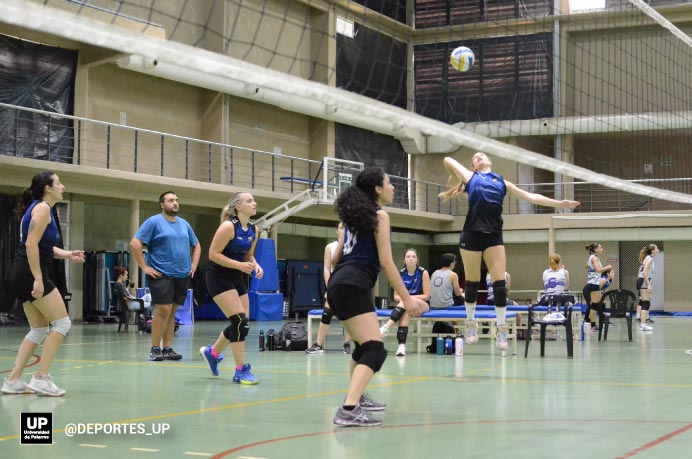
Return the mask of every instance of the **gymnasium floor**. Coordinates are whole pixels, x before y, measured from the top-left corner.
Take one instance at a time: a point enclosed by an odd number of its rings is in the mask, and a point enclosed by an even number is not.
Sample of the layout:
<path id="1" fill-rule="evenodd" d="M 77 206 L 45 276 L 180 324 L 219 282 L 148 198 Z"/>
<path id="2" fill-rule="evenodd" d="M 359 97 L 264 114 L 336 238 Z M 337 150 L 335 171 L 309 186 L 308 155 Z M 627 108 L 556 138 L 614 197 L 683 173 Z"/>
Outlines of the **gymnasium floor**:
<path id="1" fill-rule="evenodd" d="M 233 385 L 230 362 L 222 362 L 220 378 L 212 377 L 197 353 L 200 346 L 212 342 L 224 323 L 202 322 L 178 330 L 175 349 L 186 357 L 180 362 L 146 362 L 149 335 L 115 333 L 117 324 L 74 325 L 51 370 L 57 383 L 69 391 L 64 398 L 0 395 L 0 458 L 155 458 L 215 457 L 236 458 L 481 458 L 496 457 L 527 458 L 682 458 L 692 456 L 692 366 L 691 319 L 658 318 L 653 335 L 637 334 L 636 341 L 628 344 L 623 321 L 613 328 L 607 343 L 592 339 L 575 343 L 575 359 L 567 360 L 564 340 L 548 342 L 546 359 L 538 357 L 538 341 L 532 343 L 528 360 L 523 358 L 523 340 L 520 344 L 521 355 L 503 358 L 482 340 L 462 357 L 408 354 L 405 358 L 394 358 L 395 340 L 388 337 L 389 358 L 368 391 L 377 399 L 388 403 L 382 426 L 368 429 L 336 428 L 330 420 L 344 396 L 350 359 L 340 351 L 340 337 L 330 335 L 325 355 L 309 356 L 302 352 L 257 352 L 257 335 L 260 329 L 279 328 L 279 323 L 253 323 L 247 354 L 261 383 L 256 386 Z M 18 439 L 21 412 L 53 412 L 53 445 L 21 446 Z M 70 423 L 141 423 L 148 434 L 78 434 L 68 438 L 64 430 Z M 0 372 L 7 373 L 26 328 L 0 327 Z M 27 381 L 31 374 L 34 367 L 27 369 Z"/>

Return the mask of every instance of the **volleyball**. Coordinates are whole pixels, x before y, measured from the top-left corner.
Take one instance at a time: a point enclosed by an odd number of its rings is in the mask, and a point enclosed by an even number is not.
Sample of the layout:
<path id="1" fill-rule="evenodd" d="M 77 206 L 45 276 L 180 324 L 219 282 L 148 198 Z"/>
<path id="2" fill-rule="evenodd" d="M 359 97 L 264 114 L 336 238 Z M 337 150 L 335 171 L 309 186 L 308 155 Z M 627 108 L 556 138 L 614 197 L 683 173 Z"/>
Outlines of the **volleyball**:
<path id="1" fill-rule="evenodd" d="M 474 64 L 475 58 L 473 51 L 467 47 L 461 46 L 453 50 L 450 56 L 450 62 L 453 68 L 461 72 L 466 72 L 470 70 Z"/>

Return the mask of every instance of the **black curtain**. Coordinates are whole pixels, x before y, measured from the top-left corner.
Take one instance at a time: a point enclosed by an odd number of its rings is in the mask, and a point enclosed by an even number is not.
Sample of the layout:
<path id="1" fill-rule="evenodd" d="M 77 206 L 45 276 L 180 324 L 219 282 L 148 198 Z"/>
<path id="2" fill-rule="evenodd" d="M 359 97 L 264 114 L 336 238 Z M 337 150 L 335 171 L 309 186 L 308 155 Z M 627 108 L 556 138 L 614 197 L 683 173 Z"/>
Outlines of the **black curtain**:
<path id="1" fill-rule="evenodd" d="M 19 240 L 19 221 L 17 220 L 15 211 L 18 200 L 17 196 L 0 195 L 0 313 L 9 313 L 12 309 L 14 305 L 14 298 L 10 298 L 9 277 L 10 269 L 15 256 Z"/>
<path id="2" fill-rule="evenodd" d="M 24 41 L 0 35 L 0 102 L 13 105 L 61 114 L 74 115 L 74 87 L 78 56 L 78 52 Z M 0 154 L 9 155 L 68 163 L 72 162 L 74 143 L 73 121 L 67 119 L 24 111 L 0 108 Z"/>

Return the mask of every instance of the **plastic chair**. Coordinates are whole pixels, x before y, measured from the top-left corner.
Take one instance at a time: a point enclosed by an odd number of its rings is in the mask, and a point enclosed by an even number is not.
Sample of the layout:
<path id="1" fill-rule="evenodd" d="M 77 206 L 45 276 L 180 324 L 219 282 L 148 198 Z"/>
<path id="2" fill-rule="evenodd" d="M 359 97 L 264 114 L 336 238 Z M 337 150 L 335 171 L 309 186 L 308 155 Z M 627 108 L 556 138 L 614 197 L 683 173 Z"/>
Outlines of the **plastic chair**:
<path id="1" fill-rule="evenodd" d="M 540 355 L 544 358 L 545 352 L 546 330 L 548 326 L 564 326 L 566 333 L 567 355 L 569 360 L 573 358 L 572 308 L 576 300 L 574 295 L 570 294 L 561 294 L 557 295 L 544 295 L 539 304 L 529 306 L 526 343 L 525 350 L 525 358 L 527 358 L 531 337 L 531 330 L 534 325 L 540 325 Z M 544 304 L 548 305 L 547 315 L 540 319 L 536 319 L 534 308 Z M 549 315 L 553 313 L 562 313 L 563 317 L 555 319 Z"/>
<path id="2" fill-rule="evenodd" d="M 603 340 L 607 341 L 609 325 L 611 319 L 620 318 L 626 319 L 627 323 L 629 341 L 633 341 L 632 327 L 635 308 L 636 297 L 634 293 L 628 290 L 613 290 L 606 293 L 601 301 L 605 306 L 604 317 L 605 315 L 604 326 Z M 601 337 L 601 331 L 599 327 L 599 341 Z"/>

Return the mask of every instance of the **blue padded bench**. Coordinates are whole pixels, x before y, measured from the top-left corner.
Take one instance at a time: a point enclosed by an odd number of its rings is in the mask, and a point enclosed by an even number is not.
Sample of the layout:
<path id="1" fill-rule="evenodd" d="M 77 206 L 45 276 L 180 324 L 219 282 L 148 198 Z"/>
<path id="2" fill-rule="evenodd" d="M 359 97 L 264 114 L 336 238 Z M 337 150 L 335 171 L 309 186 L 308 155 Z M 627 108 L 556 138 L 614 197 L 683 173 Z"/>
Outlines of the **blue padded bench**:
<path id="1" fill-rule="evenodd" d="M 424 352 L 424 339 L 436 336 L 432 331 L 433 323 L 439 321 L 447 321 L 455 323 L 465 322 L 467 317 L 464 306 L 441 309 L 434 309 L 423 314 L 419 317 L 412 317 L 410 324 L 410 335 L 416 339 L 416 352 L 420 353 Z M 490 337 L 491 348 L 495 349 L 495 341 L 496 315 L 492 306 L 493 310 L 476 310 L 476 320 L 479 325 L 478 330 L 479 337 Z M 517 353 L 516 331 L 517 327 L 516 322 L 517 313 L 508 311 L 506 315 L 508 329 L 508 339 L 512 339 L 512 355 Z M 321 321 L 322 308 L 308 311 L 308 346 L 312 345 L 312 338 L 313 320 Z M 386 321 L 391 314 L 392 310 L 375 309 L 379 321 Z M 482 334 L 483 327 L 490 328 L 490 333 Z"/>

